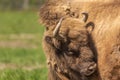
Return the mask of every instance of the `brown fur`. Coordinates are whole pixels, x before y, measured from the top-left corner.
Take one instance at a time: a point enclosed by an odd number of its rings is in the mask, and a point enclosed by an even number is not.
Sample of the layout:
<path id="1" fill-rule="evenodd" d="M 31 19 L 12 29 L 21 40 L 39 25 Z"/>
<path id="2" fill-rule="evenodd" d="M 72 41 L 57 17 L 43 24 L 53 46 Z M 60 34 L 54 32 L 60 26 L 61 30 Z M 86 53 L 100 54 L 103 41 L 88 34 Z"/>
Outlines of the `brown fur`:
<path id="1" fill-rule="evenodd" d="M 103 3 L 101 2 L 96 2 L 84 3 L 84 5 L 83 5 L 81 10 L 79 11 L 83 11 L 88 12 L 89 16 L 88 22 L 91 21 L 95 24 L 95 28 L 92 34 L 92 37 L 94 41 L 95 46 L 96 46 L 98 58 L 98 67 L 101 79 L 102 80 L 120 80 L 120 57 L 116 57 L 119 56 L 120 56 L 120 50 L 118 50 L 118 48 L 120 45 L 120 21 L 119 23 L 120 19 L 120 2 L 119 0 L 115 0 L 112 2 Z M 83 3 L 77 3 L 78 5 L 76 7 L 81 4 Z M 114 48 L 116 47 L 117 49 Z"/>
<path id="2" fill-rule="evenodd" d="M 120 80 L 120 58 L 120 48 L 119 50 L 120 42 L 120 22 L 119 24 L 120 18 L 120 1 L 118 0 L 104 0 L 106 1 L 100 0 L 95 0 L 91 1 L 87 0 L 83 1 L 81 0 L 77 0 L 71 1 L 70 5 L 67 4 L 67 0 L 65 1 L 59 0 L 62 2 L 56 3 L 53 2 L 53 3 L 58 5 L 52 5 L 46 6 L 49 4 L 47 4 L 42 8 L 41 17 L 42 22 L 45 24 L 47 29 L 51 32 L 53 31 L 55 26 L 61 17 L 66 16 L 72 17 L 72 18 L 74 17 L 78 19 L 82 18 L 80 16 L 80 14 L 83 12 L 87 12 L 89 15 L 89 19 L 88 17 L 87 23 L 91 22 L 95 24 L 95 28 L 92 34 L 92 39 L 93 37 L 94 43 L 96 48 L 92 47 L 93 50 L 97 49 L 97 59 L 99 74 L 101 76 L 96 76 L 96 79 L 93 80 L 99 80 L 101 77 L 101 80 Z M 45 42 L 44 45 L 46 46 L 43 48 L 48 50 L 45 50 L 47 55 L 46 54 L 47 58 L 50 58 L 50 56 L 56 56 L 51 58 L 53 58 L 53 62 L 60 64 L 60 63 L 65 61 L 64 55 L 60 56 L 60 58 L 55 54 L 47 54 L 50 53 L 56 53 L 54 48 L 52 47 L 43 40 Z M 73 42 L 71 44 L 67 45 L 69 48 L 69 49 L 73 48 L 72 49 L 78 50 L 78 48 L 76 49 L 77 44 L 74 44 L 74 39 Z M 77 32 L 78 29 L 79 31 L 79 28 L 75 29 L 69 31 L 73 31 L 70 35 L 71 38 L 70 39 L 75 36 Z M 65 24 L 62 24 L 63 26 L 72 25 L 74 24 L 67 21 Z M 60 45 L 59 41 L 55 41 L 54 43 L 58 49 Z M 75 78 L 79 75 L 73 71 L 72 72 L 72 73 Z M 51 36 L 53 34 L 48 32 L 44 34 L 47 35 Z M 57 65 L 63 67 L 63 69 L 68 69 L 66 65 L 64 65 L 64 67 L 60 65 Z M 70 59 L 77 60 L 76 58 L 72 57 Z M 62 27 L 61 29 L 61 33 L 67 31 L 62 31 Z M 79 79 L 71 79 L 74 80 L 81 80 Z M 78 28 L 78 26 L 77 23 L 73 23 L 76 24 Z M 78 33 L 77 35 L 80 34 L 82 33 Z M 55 79 L 51 79 L 49 80 L 53 80 Z M 68 57 L 67 60 L 69 60 L 69 59 Z M 89 78 L 92 80 L 94 79 Z M 67 5 L 67 6 L 65 5 L 66 3 Z M 75 40 L 76 42 L 78 41 L 76 40 Z M 79 59 L 78 62 L 80 61 Z M 48 14 L 49 12 L 49 16 Z M 47 18 L 46 16 L 47 14 Z M 65 30 L 64 28 L 63 30 Z M 65 33 L 64 35 L 66 35 Z M 68 37 L 69 35 L 68 36 L 65 37 Z M 62 52 L 61 54 L 63 54 Z M 69 61 L 71 62 L 73 61 Z M 66 62 L 65 64 L 67 64 Z M 85 80 L 84 78 L 83 80 Z M 88 2 L 85 2 L 86 1 Z M 72 16 L 71 15 L 72 13 Z M 74 34 L 75 32 L 75 35 Z M 77 61 L 76 62 L 77 64 Z"/>
<path id="3" fill-rule="evenodd" d="M 94 60 L 94 55 L 89 46 L 88 37 L 89 35 L 85 28 L 86 27 L 85 24 L 81 23 L 79 19 L 74 19 L 79 17 L 73 12 L 75 11 L 70 11 L 70 7 L 63 4 L 59 4 L 61 5 L 59 6 L 60 5 L 45 6 L 48 11 L 44 11 L 44 6 L 40 9 L 42 10 L 41 15 L 42 22 L 45 23 L 46 29 L 47 30 L 45 33 L 44 37 L 45 37 L 43 41 L 44 41 L 44 47 L 46 55 L 48 59 L 48 63 L 53 66 L 50 66 L 50 72 L 57 76 L 59 76 L 57 78 L 58 80 L 60 76 L 57 75 L 62 75 L 66 77 L 70 80 L 79 80 L 81 77 L 81 80 L 85 80 L 87 79 L 86 75 L 91 75 L 96 69 L 96 64 Z M 60 29 L 60 30 L 59 34 L 62 35 L 63 39 L 62 40 L 58 40 L 52 37 L 52 34 L 55 26 L 58 21 L 62 16 L 64 16 L 69 17 L 65 19 L 62 24 L 63 25 Z M 55 65 L 60 68 L 58 71 L 56 71 L 54 70 L 55 66 Z M 49 77 L 50 80 L 56 80 L 55 77 L 51 77 L 52 75 Z M 92 71 L 87 70 L 89 69 L 87 68 L 92 67 L 91 69 Z M 80 26 L 78 30 L 77 26 Z M 61 71 L 59 72 L 63 72 L 61 73 L 55 73 Z M 58 9 L 59 9 L 61 10 L 60 13 Z M 69 25 L 72 23 L 74 25 Z M 64 13 L 61 13 L 62 10 Z M 72 30 L 73 28 L 74 26 L 74 30 Z M 63 76 L 62 79 L 64 80 Z M 48 5 L 47 3 L 46 5 Z M 62 5 L 62 7 L 60 6 Z M 52 8 L 54 9 L 51 9 Z M 70 17 L 72 18 L 69 18 Z M 67 31 L 69 32 L 66 32 Z M 66 61 L 67 60 L 69 61 Z M 81 71 L 78 71 L 79 70 Z"/>
<path id="4" fill-rule="evenodd" d="M 116 53 L 116 51 L 114 48 L 114 47 L 118 47 L 120 44 L 120 21 L 119 23 L 120 19 L 120 3 L 112 3 L 108 4 L 98 6 L 95 6 L 97 7 L 93 9 L 93 6 L 90 10 L 89 15 L 92 17 L 89 20 L 94 22 L 96 26 L 95 25 L 95 29 L 92 35 L 93 35 L 93 40 L 94 38 L 95 43 L 98 53 L 98 66 L 100 75 L 102 79 L 103 80 L 120 80 L 120 67 L 119 67 L 116 66 L 120 66 L 120 57 L 115 57 L 117 56 L 115 55 L 120 56 L 120 50 L 117 50 L 118 53 Z M 117 70 L 119 71 L 114 70 L 114 67 L 117 67 Z M 97 12 L 93 12 L 94 9 Z M 115 53 L 112 53 L 114 50 L 115 52 Z M 115 74 L 113 76 L 113 73 L 117 73 Z"/>

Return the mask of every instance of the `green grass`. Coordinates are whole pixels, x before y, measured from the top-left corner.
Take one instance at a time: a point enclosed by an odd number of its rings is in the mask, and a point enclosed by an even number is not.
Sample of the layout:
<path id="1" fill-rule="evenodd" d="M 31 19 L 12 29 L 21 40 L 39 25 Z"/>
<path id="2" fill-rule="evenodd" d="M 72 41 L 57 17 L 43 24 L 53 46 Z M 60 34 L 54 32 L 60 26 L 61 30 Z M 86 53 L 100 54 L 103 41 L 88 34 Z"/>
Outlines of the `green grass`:
<path id="1" fill-rule="evenodd" d="M 37 14 L 37 12 L 27 11 L 24 12 L 20 11 L 7 11 L 3 12 L 0 12 L 0 80 L 47 80 L 47 72 L 46 59 L 42 49 L 41 40 L 42 42 L 42 37 L 44 29 L 44 27 L 40 24 L 39 23 L 39 17 Z M 35 45 L 36 47 L 37 48 L 33 48 L 29 46 L 31 45 Z M 5 47 L 4 44 L 6 45 Z M 8 43 L 6 44 L 4 43 Z M 16 46 L 17 44 L 17 48 Z"/>
<path id="2" fill-rule="evenodd" d="M 0 12 L 0 34 L 8 34 L 13 33 L 17 34 L 22 33 L 42 33 L 43 32 L 43 28 L 42 25 L 39 24 L 39 18 L 37 12 L 28 11 L 24 12 L 20 12 L 19 10 L 19 12 L 15 12 L 14 10 L 14 12 L 8 11 L 6 12 Z"/>
<path id="3" fill-rule="evenodd" d="M 46 72 L 47 72 L 46 68 L 41 68 L 43 69 L 37 69 L 29 71 L 21 69 L 12 69 L 14 70 L 10 69 L 7 69 L 0 72 L 0 80 L 47 80 L 47 76 Z"/>
<path id="4" fill-rule="evenodd" d="M 0 63 L 5 63 L 5 64 L 9 63 L 10 64 L 15 64 L 21 66 L 23 66 L 32 65 L 30 66 L 35 65 L 39 65 L 37 64 L 41 65 L 45 65 L 46 61 L 45 63 L 45 55 L 44 57 L 43 52 L 41 48 L 39 49 L 19 49 L 15 48 L 15 49 L 8 48 L 4 48 L 2 49 L 1 47 L 0 51 L 0 55 L 1 59 L 0 57 Z"/>

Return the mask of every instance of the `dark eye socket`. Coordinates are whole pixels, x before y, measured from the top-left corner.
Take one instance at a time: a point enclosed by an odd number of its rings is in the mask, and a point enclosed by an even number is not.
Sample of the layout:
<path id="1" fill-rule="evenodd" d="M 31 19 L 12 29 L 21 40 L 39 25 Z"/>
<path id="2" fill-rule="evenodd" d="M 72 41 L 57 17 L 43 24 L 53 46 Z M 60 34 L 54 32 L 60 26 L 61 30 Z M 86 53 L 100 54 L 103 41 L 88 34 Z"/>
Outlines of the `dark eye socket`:
<path id="1" fill-rule="evenodd" d="M 69 50 L 66 54 L 69 56 L 73 56 L 74 58 L 74 56 L 78 57 L 79 55 L 79 51 Z"/>

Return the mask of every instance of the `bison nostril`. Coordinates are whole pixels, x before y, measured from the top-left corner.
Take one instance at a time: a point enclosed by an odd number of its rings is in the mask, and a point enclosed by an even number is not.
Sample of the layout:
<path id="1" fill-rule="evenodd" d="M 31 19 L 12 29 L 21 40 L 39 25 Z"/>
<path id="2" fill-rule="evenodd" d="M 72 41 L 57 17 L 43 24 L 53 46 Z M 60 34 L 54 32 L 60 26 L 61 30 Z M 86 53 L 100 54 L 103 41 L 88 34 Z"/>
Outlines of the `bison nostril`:
<path id="1" fill-rule="evenodd" d="M 97 65 L 96 64 L 95 62 L 92 66 L 91 64 L 88 69 L 91 70 L 95 69 Z"/>
<path id="2" fill-rule="evenodd" d="M 97 66 L 96 63 L 94 63 L 89 66 L 85 75 L 88 76 L 89 76 L 95 72 Z"/>

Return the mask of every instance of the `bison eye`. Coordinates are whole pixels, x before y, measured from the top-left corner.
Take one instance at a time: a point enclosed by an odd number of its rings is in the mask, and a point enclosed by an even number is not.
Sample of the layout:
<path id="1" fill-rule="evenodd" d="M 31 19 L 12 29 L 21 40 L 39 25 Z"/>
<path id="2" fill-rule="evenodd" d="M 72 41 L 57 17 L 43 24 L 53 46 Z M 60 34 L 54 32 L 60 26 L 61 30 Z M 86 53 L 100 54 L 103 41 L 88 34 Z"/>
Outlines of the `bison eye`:
<path id="1" fill-rule="evenodd" d="M 52 44 L 52 38 L 48 36 L 46 36 L 45 39 L 46 42 L 50 44 Z"/>
<path id="2" fill-rule="evenodd" d="M 71 50 L 66 53 L 68 56 L 74 56 L 78 57 L 79 56 L 79 52 L 77 51 Z"/>
<path id="3" fill-rule="evenodd" d="M 68 52 L 67 53 L 68 56 L 74 55 L 74 53 L 70 51 Z"/>

